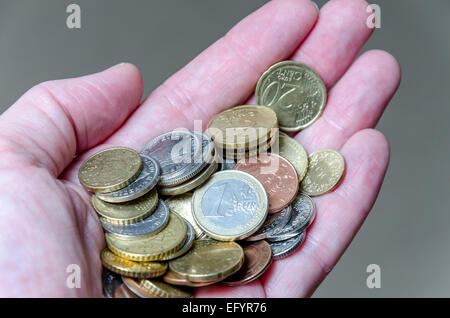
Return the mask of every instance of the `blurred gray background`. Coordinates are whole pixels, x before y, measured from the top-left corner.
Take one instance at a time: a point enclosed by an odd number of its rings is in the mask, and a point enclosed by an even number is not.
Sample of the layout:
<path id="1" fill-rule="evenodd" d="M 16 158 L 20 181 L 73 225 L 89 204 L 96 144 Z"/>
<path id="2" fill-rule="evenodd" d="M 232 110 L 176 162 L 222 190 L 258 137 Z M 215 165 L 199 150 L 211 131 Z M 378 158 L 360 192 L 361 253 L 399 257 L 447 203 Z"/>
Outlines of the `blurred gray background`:
<path id="1" fill-rule="evenodd" d="M 377 30 L 364 49 L 380 48 L 388 51 L 398 58 L 403 70 L 403 82 L 378 126 L 391 142 L 392 154 L 391 163 L 379 199 L 358 235 L 333 271 L 315 293 L 314 297 L 450 297 L 450 146 L 449 142 L 450 128 L 450 30 L 449 26 L 450 0 L 375 0 L 381 7 L 382 28 Z M 0 111 L 4 110 L 29 88 L 42 81 L 77 76 L 99 71 L 120 62 L 132 62 L 140 68 L 144 77 L 145 95 L 221 36 L 232 26 L 267 1 L 217 0 L 121 0 L 38 0 L 2 0 L 0 4 Z M 80 4 L 82 12 L 82 30 L 71 30 L 66 27 L 66 7 L 71 3 Z M 366 285 L 366 266 L 373 263 L 381 266 L 381 289 L 368 289 Z M 318 0 L 319 7 L 327 2 Z"/>

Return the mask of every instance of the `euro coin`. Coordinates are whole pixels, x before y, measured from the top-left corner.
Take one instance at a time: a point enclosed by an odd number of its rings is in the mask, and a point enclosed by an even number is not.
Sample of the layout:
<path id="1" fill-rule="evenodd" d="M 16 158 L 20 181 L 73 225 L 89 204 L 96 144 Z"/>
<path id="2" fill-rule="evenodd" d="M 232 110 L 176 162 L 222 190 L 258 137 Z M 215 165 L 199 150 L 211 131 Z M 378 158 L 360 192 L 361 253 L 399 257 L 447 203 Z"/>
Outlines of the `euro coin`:
<path id="1" fill-rule="evenodd" d="M 338 151 L 331 149 L 321 149 L 309 155 L 309 167 L 305 177 L 301 183 L 300 187 L 300 191 L 310 196 L 318 196 L 332 191 L 340 182 L 345 170 L 345 161 L 342 155 Z"/>
<path id="2" fill-rule="evenodd" d="M 119 190 L 109 193 L 102 194 L 98 193 L 96 194 L 101 200 L 113 203 L 120 203 L 124 202 L 131 201 L 140 197 L 152 190 L 159 180 L 160 174 L 160 168 L 158 162 L 154 159 L 148 156 L 141 155 L 143 162 L 143 168 L 137 179 L 127 186 Z"/>
<path id="3" fill-rule="evenodd" d="M 197 240 L 190 251 L 186 254 L 176 259 L 169 262 L 169 266 L 171 271 L 191 282 L 213 282 L 227 277 L 240 269 L 244 261 L 244 252 L 241 246 L 234 242 L 221 242 L 213 240 Z"/>
<path id="4" fill-rule="evenodd" d="M 205 184 L 195 190 L 192 200 L 194 220 L 203 231 L 209 236 L 215 239 L 225 241 L 231 241 L 245 238 L 253 234 L 263 223 L 267 217 L 268 209 L 268 200 L 266 191 L 260 181 L 251 175 L 241 171 L 229 170 L 215 173 Z"/>
<path id="5" fill-rule="evenodd" d="M 148 237 L 139 237 L 131 239 L 125 239 L 106 232 L 105 237 L 107 245 L 112 252 L 117 255 L 130 260 L 141 261 L 150 261 L 159 260 L 177 251 L 185 242 L 187 231 L 187 227 L 183 219 L 175 213 L 170 213 L 168 224 L 162 231 L 155 235 Z"/>
<path id="6" fill-rule="evenodd" d="M 217 147 L 228 150 L 241 149 L 249 149 L 254 148 L 271 138 L 277 125 L 277 118 L 275 113 L 269 107 L 254 105 L 237 106 L 222 112 L 213 117 L 208 124 L 206 132 L 213 140 Z"/>
<path id="7" fill-rule="evenodd" d="M 135 262 L 128 260 L 116 255 L 109 250 L 105 248 L 101 253 L 101 258 L 103 266 L 112 271 L 118 274 L 138 278 L 148 278 L 160 276 L 166 272 L 167 268 L 167 263 L 161 262 Z"/>
<path id="8" fill-rule="evenodd" d="M 139 175 L 143 167 L 142 160 L 138 153 L 132 149 L 119 147 L 104 150 L 97 153 L 88 158 L 80 167 L 78 175 L 80 183 L 88 190 L 93 192 L 106 193 L 115 191 L 123 188 L 134 181 Z"/>
<path id="9" fill-rule="evenodd" d="M 101 218 L 100 220 L 105 231 L 124 238 L 129 238 L 154 235 L 158 233 L 167 225 L 169 218 L 169 209 L 166 204 L 163 200 L 159 200 L 159 203 L 156 209 L 152 214 L 141 221 L 132 224 L 120 225 L 113 224 L 104 220 Z"/>
<path id="10" fill-rule="evenodd" d="M 140 221 L 152 214 L 158 205 L 158 195 L 156 189 L 154 189 L 144 196 L 135 200 L 123 203 L 111 203 L 103 201 L 95 195 L 92 196 L 92 203 L 95 210 L 103 219 L 105 221 L 113 224 L 122 225 L 135 223 Z"/>
<path id="11" fill-rule="evenodd" d="M 271 66 L 260 78 L 255 89 L 256 103 L 260 105 L 265 105 L 273 109 L 277 116 L 280 129 L 289 132 L 301 130 L 311 125 L 320 117 L 326 103 L 327 95 L 325 84 L 319 75 L 310 67 L 304 64 L 291 61 L 284 61 Z"/>
<path id="12" fill-rule="evenodd" d="M 164 187 L 169 186 L 174 186 L 182 183 L 190 179 L 203 169 L 208 163 L 204 158 L 204 152 L 208 153 L 213 151 L 213 146 L 212 142 L 209 138 L 204 140 L 202 138 L 203 134 L 197 134 L 192 131 L 186 130 L 176 130 L 161 135 L 151 140 L 140 153 L 151 156 L 159 162 L 161 169 L 161 175 L 159 185 Z"/>

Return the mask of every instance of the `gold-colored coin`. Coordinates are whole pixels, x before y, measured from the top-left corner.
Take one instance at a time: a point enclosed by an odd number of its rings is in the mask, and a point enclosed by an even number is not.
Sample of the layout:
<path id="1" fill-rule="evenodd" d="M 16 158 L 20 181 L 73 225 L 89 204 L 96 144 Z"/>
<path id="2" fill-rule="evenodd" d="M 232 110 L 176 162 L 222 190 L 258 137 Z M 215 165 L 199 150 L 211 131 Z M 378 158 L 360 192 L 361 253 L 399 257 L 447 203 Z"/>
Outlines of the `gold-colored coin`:
<path id="1" fill-rule="evenodd" d="M 278 142 L 275 142 L 272 148 L 272 152 L 278 153 L 281 156 L 287 159 L 295 168 L 297 172 L 299 178 L 299 182 L 301 182 L 306 174 L 308 167 L 308 156 L 304 148 L 299 142 L 285 134 L 280 131 Z"/>
<path id="2" fill-rule="evenodd" d="M 238 149 L 248 149 L 255 148 L 259 145 L 267 141 L 273 134 L 277 126 L 277 118 L 275 112 L 268 107 L 255 105 L 245 105 L 232 108 L 216 115 L 208 124 L 206 132 L 210 135 L 216 145 L 221 148 L 229 150 Z"/>
<path id="3" fill-rule="evenodd" d="M 188 253 L 176 259 L 169 262 L 169 267 L 171 271 L 191 282 L 214 282 L 226 278 L 239 270 L 244 262 L 244 252 L 241 246 L 234 242 L 221 242 L 213 240 L 199 240 L 194 242 L 194 245 Z"/>
<path id="4" fill-rule="evenodd" d="M 186 193 L 184 194 L 170 197 L 165 201 L 171 212 L 176 212 L 190 223 L 194 229 L 196 235 L 196 239 L 199 239 L 205 236 L 205 233 L 200 228 L 195 221 L 192 212 L 192 193 Z"/>
<path id="5" fill-rule="evenodd" d="M 216 281 L 206 282 L 193 282 L 189 281 L 181 276 L 169 270 L 165 274 L 162 278 L 166 283 L 173 285 L 185 286 L 192 287 L 202 287 L 206 286 L 211 285 L 220 281 L 222 280 L 220 279 Z"/>
<path id="6" fill-rule="evenodd" d="M 157 277 L 163 275 L 166 271 L 168 267 L 167 263 L 163 262 L 136 262 L 128 260 L 116 255 L 109 250 L 105 248 L 101 253 L 101 258 L 103 266 L 112 271 L 116 273 L 130 277 L 141 278 L 150 278 Z"/>
<path id="7" fill-rule="evenodd" d="M 215 160 L 205 168 L 199 174 L 188 181 L 179 185 L 171 187 L 160 187 L 159 192 L 163 195 L 171 196 L 178 195 L 185 193 L 194 189 L 202 184 L 216 171 L 217 167 L 217 160 Z"/>
<path id="8" fill-rule="evenodd" d="M 309 155 L 309 167 L 305 177 L 300 185 L 300 191 L 311 196 L 318 196 L 332 191 L 339 183 L 345 171 L 345 161 L 342 155 L 338 151 L 331 149 L 321 149 Z"/>
<path id="9" fill-rule="evenodd" d="M 140 281 L 140 286 L 156 296 L 164 298 L 189 298 L 193 297 L 192 291 L 178 287 L 173 286 L 161 281 L 157 280 L 144 279 Z"/>
<path id="10" fill-rule="evenodd" d="M 258 179 L 251 175 L 245 172 L 234 170 L 228 170 L 215 173 L 205 184 L 195 190 L 192 201 L 194 220 L 203 231 L 209 236 L 217 240 L 226 241 L 230 241 L 242 239 L 252 235 L 264 222 L 267 216 L 268 210 L 268 196 L 264 187 Z"/>
<path id="11" fill-rule="evenodd" d="M 187 231 L 187 227 L 184 220 L 175 213 L 171 212 L 169 217 L 169 221 L 166 227 L 156 235 L 124 239 L 108 232 L 105 235 L 106 242 L 110 250 L 115 254 L 130 260 L 141 261 L 152 261 L 159 260 L 175 252 L 183 245 L 186 238 Z"/>
<path id="12" fill-rule="evenodd" d="M 92 202 L 94 208 L 104 221 L 114 224 L 119 225 L 132 224 L 143 220 L 154 212 L 158 204 L 158 194 L 155 188 L 147 194 L 139 198 L 132 201 L 121 203 L 112 203 L 106 202 L 100 199 L 95 195 L 92 196 Z"/>
<path id="13" fill-rule="evenodd" d="M 276 131 L 273 136 L 262 144 L 257 146 L 256 148 L 246 149 L 239 149 L 225 150 L 218 148 L 216 148 L 217 151 L 221 151 L 223 157 L 227 159 L 239 160 L 244 158 L 248 158 L 256 156 L 262 153 L 266 153 L 272 146 L 277 139 L 278 133 L 278 129 L 276 129 Z"/>
<path id="14" fill-rule="evenodd" d="M 93 192 L 106 193 L 112 192 L 123 188 L 133 182 L 139 175 L 143 167 L 142 159 L 138 153 L 132 149 L 119 147 L 104 150 L 97 153 L 88 158 L 80 167 L 78 175 L 80 183 L 88 190 Z"/>
<path id="15" fill-rule="evenodd" d="M 319 75 L 310 67 L 304 64 L 291 61 L 283 61 L 272 66 L 261 76 L 255 90 L 256 102 L 260 105 L 265 105 L 273 109 L 277 116 L 280 129 L 287 131 L 296 131 L 306 128 L 316 121 L 320 116 L 326 103 L 327 95 L 325 84 Z"/>

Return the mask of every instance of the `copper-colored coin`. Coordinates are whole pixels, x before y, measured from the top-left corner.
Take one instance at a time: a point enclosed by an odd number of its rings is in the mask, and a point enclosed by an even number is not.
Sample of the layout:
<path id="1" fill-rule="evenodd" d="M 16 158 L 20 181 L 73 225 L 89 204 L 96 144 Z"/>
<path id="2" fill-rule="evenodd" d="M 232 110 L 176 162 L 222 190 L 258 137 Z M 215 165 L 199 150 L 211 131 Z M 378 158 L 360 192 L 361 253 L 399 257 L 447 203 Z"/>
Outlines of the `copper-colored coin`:
<path id="1" fill-rule="evenodd" d="M 272 251 L 270 245 L 266 241 L 263 240 L 244 246 L 244 252 L 245 258 L 244 263 L 240 270 L 234 274 L 225 279 L 222 283 L 228 286 L 236 286 L 246 284 L 260 277 L 269 267 L 272 261 Z"/>
<path id="2" fill-rule="evenodd" d="M 299 186 L 297 173 L 295 167 L 286 159 L 274 153 L 265 153 L 258 156 L 239 160 L 233 169 L 246 172 L 257 178 L 263 185 L 268 195 L 269 207 L 269 213 L 274 213 L 280 211 L 292 202 L 298 191 Z"/>
<path id="3" fill-rule="evenodd" d="M 193 287 L 202 287 L 210 285 L 219 282 L 220 280 L 209 282 L 193 282 L 189 281 L 181 276 L 169 270 L 162 278 L 165 282 L 174 285 L 184 286 Z"/>
<path id="4" fill-rule="evenodd" d="M 115 291 L 114 294 L 114 298 L 140 298 L 130 290 L 125 284 L 121 284 Z"/>
<path id="5" fill-rule="evenodd" d="M 137 280 L 129 277 L 123 276 L 122 275 L 122 280 L 124 284 L 125 284 L 127 288 L 137 295 L 142 298 L 160 298 L 160 297 L 150 292 L 139 283 L 141 282 Z"/>

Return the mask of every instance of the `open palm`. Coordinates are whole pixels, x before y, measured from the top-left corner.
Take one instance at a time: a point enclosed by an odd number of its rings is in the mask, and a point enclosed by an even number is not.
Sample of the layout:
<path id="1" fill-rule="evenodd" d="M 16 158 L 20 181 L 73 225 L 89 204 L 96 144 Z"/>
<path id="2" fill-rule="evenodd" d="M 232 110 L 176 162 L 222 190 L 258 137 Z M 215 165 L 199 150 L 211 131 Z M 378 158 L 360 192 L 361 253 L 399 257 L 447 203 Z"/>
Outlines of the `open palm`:
<path id="1" fill-rule="evenodd" d="M 141 104 L 143 82 L 137 68 L 129 64 L 122 64 L 100 73 L 79 78 L 42 83 L 31 89 L 0 117 L 0 272 L 0 296 L 102 296 L 100 251 L 104 246 L 103 232 L 90 201 L 90 196 L 78 183 L 77 174 L 80 163 L 91 153 L 110 146 L 128 146 L 139 151 L 152 137 L 179 127 L 194 128 L 194 120 L 203 120 L 203 129 L 212 116 L 232 106 L 254 102 L 252 94 L 259 76 L 271 65 L 279 61 L 289 59 L 309 64 L 320 74 L 329 90 L 326 108 L 319 120 L 296 136 L 309 153 L 320 148 L 338 148 L 345 157 L 347 168 L 343 183 L 333 192 L 315 199 L 318 214 L 301 249 L 286 259 L 275 261 L 261 279 L 241 287 L 212 286 L 196 290 L 198 296 L 251 297 L 288 297 L 309 296 L 334 266 L 357 232 L 377 197 L 389 160 L 389 146 L 382 134 L 373 129 L 399 84 L 400 70 L 395 58 L 382 51 L 370 51 L 354 58 L 372 33 L 367 26 L 367 3 L 362 0 L 330 0 L 319 13 L 310 0 L 278 0 L 270 2 L 243 20 L 228 33 L 158 88 Z M 67 288 L 67 269 L 71 263 L 81 267 L 81 288 Z"/>

